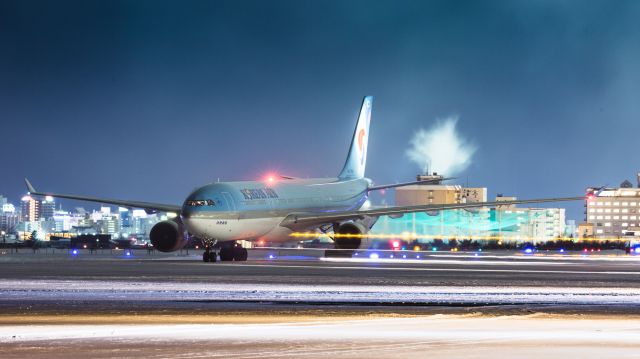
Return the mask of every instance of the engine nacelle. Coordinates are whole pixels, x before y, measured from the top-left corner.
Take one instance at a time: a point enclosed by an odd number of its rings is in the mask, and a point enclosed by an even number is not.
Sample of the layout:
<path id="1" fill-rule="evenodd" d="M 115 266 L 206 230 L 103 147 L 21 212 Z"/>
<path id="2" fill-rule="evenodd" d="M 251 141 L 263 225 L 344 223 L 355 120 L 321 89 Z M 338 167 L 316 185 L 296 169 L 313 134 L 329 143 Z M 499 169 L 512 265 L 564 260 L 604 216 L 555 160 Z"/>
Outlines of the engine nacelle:
<path id="1" fill-rule="evenodd" d="M 162 252 L 171 252 L 179 250 L 185 246 L 188 241 L 184 234 L 184 230 L 181 224 L 171 220 L 167 220 L 156 223 L 152 228 L 150 232 L 150 240 L 154 248 Z"/>
<path id="2" fill-rule="evenodd" d="M 336 249 L 340 249 L 353 250 L 359 249 L 363 242 L 367 242 L 369 241 L 361 236 L 368 232 L 368 228 L 364 224 L 356 222 L 348 222 L 340 225 L 337 230 L 336 233 L 340 235 L 356 235 L 353 237 L 343 237 L 337 236 L 334 240 Z"/>

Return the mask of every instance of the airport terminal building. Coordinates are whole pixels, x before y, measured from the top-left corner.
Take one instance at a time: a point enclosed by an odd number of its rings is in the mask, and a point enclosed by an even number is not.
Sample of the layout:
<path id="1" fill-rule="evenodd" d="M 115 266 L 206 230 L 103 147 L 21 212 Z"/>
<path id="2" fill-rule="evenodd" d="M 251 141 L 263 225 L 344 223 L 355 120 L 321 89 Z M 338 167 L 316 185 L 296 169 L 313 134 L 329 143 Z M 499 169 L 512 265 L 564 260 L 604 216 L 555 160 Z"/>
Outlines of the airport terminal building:
<path id="1" fill-rule="evenodd" d="M 396 234 L 410 234 L 420 242 L 428 242 L 434 239 L 450 239 L 463 240 L 468 239 L 481 241 L 494 240 L 505 242 L 540 242 L 573 235 L 567 232 L 564 208 L 521 208 L 513 205 L 491 208 L 484 207 L 479 209 L 438 211 L 407 214 L 399 218 L 382 217 L 372 229 L 372 233 L 377 234 L 391 233 Z M 426 204 L 449 204 L 487 201 L 487 188 L 479 187 L 465 187 L 458 185 L 446 185 L 438 183 L 435 184 L 415 185 L 396 188 L 396 205 L 402 206 Z M 499 195 L 495 201 L 512 200 L 516 198 Z M 418 176 L 418 180 L 436 179 L 440 176 Z"/>

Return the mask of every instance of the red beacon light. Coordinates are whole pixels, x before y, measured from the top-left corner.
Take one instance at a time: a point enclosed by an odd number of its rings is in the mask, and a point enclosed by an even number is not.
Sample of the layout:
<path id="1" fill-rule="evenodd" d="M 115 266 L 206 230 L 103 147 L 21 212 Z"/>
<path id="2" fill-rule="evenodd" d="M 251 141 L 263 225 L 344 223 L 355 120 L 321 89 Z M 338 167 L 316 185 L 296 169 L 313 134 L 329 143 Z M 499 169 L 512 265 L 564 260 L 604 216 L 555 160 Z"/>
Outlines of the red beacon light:
<path id="1" fill-rule="evenodd" d="M 275 183 L 278 177 L 277 175 L 271 173 L 264 176 L 264 182 L 271 184 Z"/>

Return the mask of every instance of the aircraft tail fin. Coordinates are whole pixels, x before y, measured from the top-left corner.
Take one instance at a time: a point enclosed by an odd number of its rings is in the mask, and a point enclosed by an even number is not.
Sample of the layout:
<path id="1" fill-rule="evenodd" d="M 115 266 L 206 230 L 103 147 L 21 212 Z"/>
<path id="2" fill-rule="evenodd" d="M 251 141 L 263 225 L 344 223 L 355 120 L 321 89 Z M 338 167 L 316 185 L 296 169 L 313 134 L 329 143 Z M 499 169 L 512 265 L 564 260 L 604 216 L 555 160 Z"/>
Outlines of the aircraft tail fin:
<path id="1" fill-rule="evenodd" d="M 363 178 L 365 173 L 366 159 L 372 106 L 373 96 L 365 96 L 361 107 L 351 143 L 350 149 L 344 166 L 339 176 L 339 180 L 345 180 Z"/>

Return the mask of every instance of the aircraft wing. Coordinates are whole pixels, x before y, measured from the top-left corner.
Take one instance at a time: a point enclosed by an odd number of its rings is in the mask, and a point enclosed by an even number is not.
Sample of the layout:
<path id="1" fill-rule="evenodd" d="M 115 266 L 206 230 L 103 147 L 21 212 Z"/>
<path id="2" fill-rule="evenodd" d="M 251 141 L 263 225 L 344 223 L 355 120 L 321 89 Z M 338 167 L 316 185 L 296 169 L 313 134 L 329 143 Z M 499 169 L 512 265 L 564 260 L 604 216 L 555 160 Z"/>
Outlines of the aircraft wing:
<path id="1" fill-rule="evenodd" d="M 50 192 L 38 192 L 32 185 L 26 177 L 25 179 L 25 183 L 30 194 L 35 195 L 69 199 L 116 205 L 123 207 L 141 208 L 141 209 L 158 211 L 179 213 L 181 210 L 181 206 L 179 205 L 162 204 L 138 201 L 133 201 L 101 198 L 86 196 L 73 195 L 49 193 Z"/>
<path id="2" fill-rule="evenodd" d="M 325 224 L 331 224 L 351 220 L 363 219 L 367 217 L 392 216 L 402 215 L 408 213 L 425 212 L 456 209 L 461 209 L 502 206 L 520 204 L 525 204 L 568 201 L 584 200 L 583 196 L 578 197 L 549 198 L 541 199 L 517 200 L 452 204 L 406 206 L 377 208 L 373 209 L 320 213 L 293 213 L 287 216 L 279 225 L 297 231 L 304 231 L 313 229 Z"/>
<path id="3" fill-rule="evenodd" d="M 385 189 L 392 188 L 407 186 L 412 185 L 422 185 L 431 183 L 436 184 L 442 181 L 450 180 L 456 177 L 449 177 L 447 178 L 436 179 L 428 180 L 423 180 L 407 182 L 390 184 L 381 185 L 373 186 L 368 187 L 368 191 L 372 191 Z"/>

